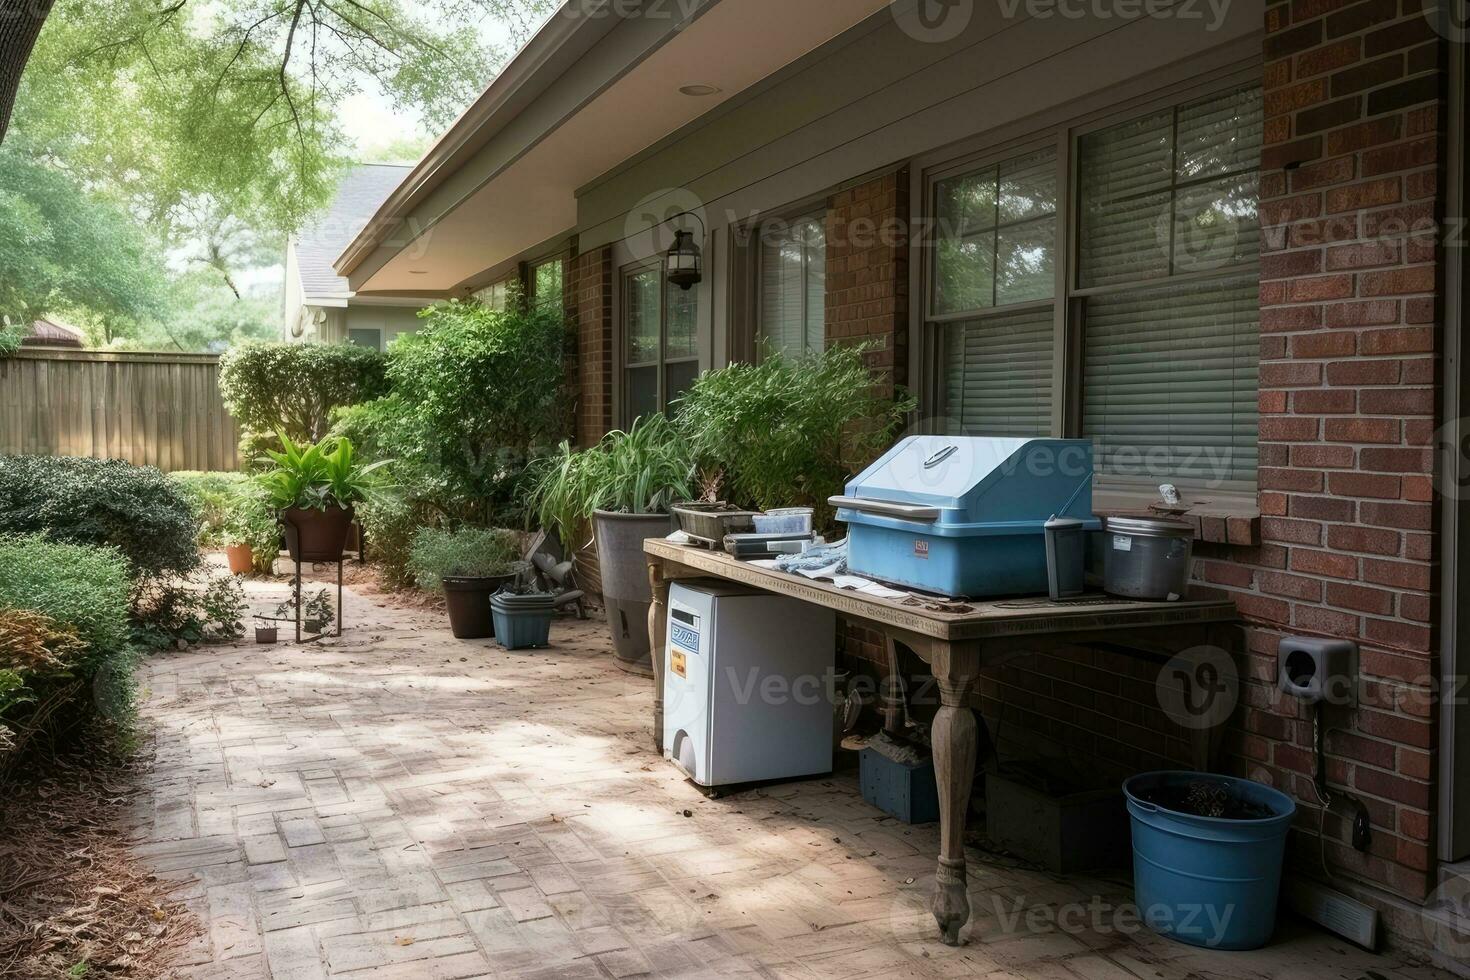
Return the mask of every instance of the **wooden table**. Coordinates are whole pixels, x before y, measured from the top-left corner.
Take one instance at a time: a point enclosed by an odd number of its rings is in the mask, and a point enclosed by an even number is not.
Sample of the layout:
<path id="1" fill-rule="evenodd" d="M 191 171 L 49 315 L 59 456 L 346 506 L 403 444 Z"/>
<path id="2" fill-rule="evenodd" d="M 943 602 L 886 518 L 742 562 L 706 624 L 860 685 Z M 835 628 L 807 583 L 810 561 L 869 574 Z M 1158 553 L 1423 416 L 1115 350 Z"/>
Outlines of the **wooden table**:
<path id="1" fill-rule="evenodd" d="M 1118 642 L 1132 649 L 1171 656 L 1199 643 L 1231 648 L 1225 629 L 1238 617 L 1232 602 L 1220 600 L 1163 603 L 1108 599 L 1053 603 L 1046 599 L 1008 599 L 970 602 L 971 612 L 941 612 L 837 588 L 832 582 L 814 580 L 735 560 L 730 555 L 650 538 L 645 543 L 653 600 L 649 616 L 655 674 L 655 737 L 662 752 L 662 682 L 666 656 L 667 601 L 671 581 L 715 577 L 834 609 L 841 616 L 887 635 L 889 643 L 889 671 L 897 672 L 895 641 L 904 644 L 930 666 L 942 701 L 932 724 L 932 743 L 940 806 L 940 848 L 935 892 L 930 904 L 945 943 L 955 945 L 969 917 L 963 840 L 977 754 L 977 725 L 966 701 L 982 670 L 1014 655 L 1091 642 Z M 1208 751 L 1212 731 L 1196 733 L 1197 766 Z"/>

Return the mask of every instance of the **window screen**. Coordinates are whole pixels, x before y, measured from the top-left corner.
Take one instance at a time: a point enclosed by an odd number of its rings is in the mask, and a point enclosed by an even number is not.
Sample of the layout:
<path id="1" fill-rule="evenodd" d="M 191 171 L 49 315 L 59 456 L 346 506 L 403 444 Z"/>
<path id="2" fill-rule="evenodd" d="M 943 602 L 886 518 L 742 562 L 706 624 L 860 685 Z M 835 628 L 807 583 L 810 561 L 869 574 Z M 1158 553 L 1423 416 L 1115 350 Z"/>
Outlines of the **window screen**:
<path id="1" fill-rule="evenodd" d="M 790 223 L 764 227 L 761 234 L 760 333 L 766 345 L 789 356 L 797 356 L 822 349 L 825 338 L 826 239 L 822 216 L 809 216 Z"/>

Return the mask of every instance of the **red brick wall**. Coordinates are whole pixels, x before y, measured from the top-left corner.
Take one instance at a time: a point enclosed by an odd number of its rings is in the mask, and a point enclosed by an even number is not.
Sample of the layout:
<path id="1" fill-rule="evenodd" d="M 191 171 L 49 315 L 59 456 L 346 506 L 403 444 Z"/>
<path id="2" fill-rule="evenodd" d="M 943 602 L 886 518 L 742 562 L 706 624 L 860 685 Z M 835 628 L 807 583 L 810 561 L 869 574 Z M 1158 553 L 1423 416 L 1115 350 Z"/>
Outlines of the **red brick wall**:
<path id="1" fill-rule="evenodd" d="M 579 446 L 593 444 L 612 427 L 613 358 L 612 299 L 612 247 L 606 246 L 576 256 L 568 262 L 565 280 L 569 309 L 576 325 L 578 356 L 578 398 L 575 422 L 575 436 Z"/>
<path id="2" fill-rule="evenodd" d="M 839 191 L 828 200 L 827 219 L 825 330 L 828 343 L 872 343 L 876 347 L 868 356 L 869 363 L 889 394 L 894 394 L 894 384 L 906 385 L 908 366 L 908 170 L 900 170 Z"/>
<path id="3" fill-rule="evenodd" d="M 1430 862 L 1433 738 L 1429 682 L 1435 671 L 1433 617 L 1436 546 L 1431 486 L 1431 437 L 1436 425 L 1438 310 L 1437 221 L 1440 209 L 1444 47 L 1414 0 L 1375 0 L 1292 0 L 1267 8 L 1264 79 L 1265 127 L 1260 208 L 1263 233 L 1261 266 L 1260 469 L 1261 546 L 1253 549 L 1205 546 L 1198 575 L 1231 594 L 1249 620 L 1247 709 L 1230 742 L 1235 770 L 1286 789 L 1310 808 L 1310 716 L 1293 701 L 1270 703 L 1277 640 L 1284 632 L 1350 638 L 1361 646 L 1359 707 L 1329 709 L 1328 780 L 1363 799 L 1373 821 L 1373 844 L 1367 855 L 1330 843 L 1335 866 L 1411 899 L 1424 896 Z M 1299 823 L 1315 830 L 1314 811 Z"/>
<path id="4" fill-rule="evenodd" d="M 891 398 L 897 394 L 895 386 L 906 384 L 908 369 L 908 265 L 909 177 L 906 168 L 839 191 L 827 200 L 826 245 L 825 337 L 828 343 L 870 343 L 875 347 L 866 358 L 882 392 Z M 867 662 L 869 674 L 887 662 L 883 635 L 857 626 L 844 626 L 841 638 L 846 656 Z"/>

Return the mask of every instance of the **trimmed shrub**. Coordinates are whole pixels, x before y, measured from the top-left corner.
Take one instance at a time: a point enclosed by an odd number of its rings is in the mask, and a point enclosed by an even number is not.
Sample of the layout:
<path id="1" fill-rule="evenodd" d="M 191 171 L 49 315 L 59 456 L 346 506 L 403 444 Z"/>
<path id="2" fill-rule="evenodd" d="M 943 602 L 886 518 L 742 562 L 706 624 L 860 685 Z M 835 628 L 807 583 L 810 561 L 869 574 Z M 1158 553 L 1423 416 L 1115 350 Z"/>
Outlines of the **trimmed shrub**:
<path id="1" fill-rule="evenodd" d="M 128 566 L 117 549 L 55 542 L 38 535 L 0 537 L 0 648 L 0 742 L 8 749 L 18 749 L 29 735 L 60 732 L 95 712 L 125 729 L 132 721 L 134 707 L 133 654 L 129 641 L 128 607 L 129 589 Z"/>
<path id="2" fill-rule="evenodd" d="M 197 542 L 199 526 L 188 498 L 178 485 L 155 468 L 135 466 L 124 461 L 45 456 L 0 456 L 0 534 L 45 534 L 51 541 L 115 547 L 126 560 L 134 578 L 187 573 L 199 565 Z"/>
<path id="3" fill-rule="evenodd" d="M 0 536 L 0 607 L 39 612 L 75 630 L 87 650 L 79 666 L 90 668 L 125 650 L 129 641 L 128 604 L 130 585 L 127 565 L 122 555 L 113 548 L 54 542 L 40 535 Z"/>
<path id="4" fill-rule="evenodd" d="M 410 565 L 419 587 L 433 591 L 441 591 L 443 577 L 491 577 L 519 572 L 526 567 L 521 558 L 520 536 L 514 531 L 500 529 L 464 528 L 454 531 L 423 527 L 413 537 Z"/>
<path id="5" fill-rule="evenodd" d="M 379 398 L 387 393 L 386 361 L 381 352 L 353 345 L 259 343 L 237 346 L 221 356 L 219 386 L 226 407 L 255 441 L 249 443 L 258 452 L 265 438 L 279 429 L 294 439 L 316 442 L 327 434 L 331 409 Z"/>

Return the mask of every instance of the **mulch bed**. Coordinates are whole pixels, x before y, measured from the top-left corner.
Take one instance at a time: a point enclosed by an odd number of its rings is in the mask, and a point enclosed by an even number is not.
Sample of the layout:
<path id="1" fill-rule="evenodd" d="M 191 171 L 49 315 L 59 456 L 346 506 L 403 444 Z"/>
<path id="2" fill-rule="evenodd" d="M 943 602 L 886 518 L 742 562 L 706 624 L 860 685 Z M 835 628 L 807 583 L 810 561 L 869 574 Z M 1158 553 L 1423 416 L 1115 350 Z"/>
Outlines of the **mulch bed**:
<path id="1" fill-rule="evenodd" d="M 173 953 L 199 933 L 200 925 L 182 904 L 168 898 L 169 885 L 154 878 L 127 849 L 126 810 L 138 792 L 138 769 L 145 763 L 116 757 L 89 745 L 85 752 L 44 760 L 34 756 L 19 766 L 0 792 L 0 977 L 33 980 L 86 977 L 161 978 L 174 976 L 167 965 Z"/>

